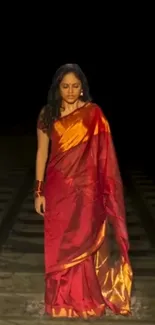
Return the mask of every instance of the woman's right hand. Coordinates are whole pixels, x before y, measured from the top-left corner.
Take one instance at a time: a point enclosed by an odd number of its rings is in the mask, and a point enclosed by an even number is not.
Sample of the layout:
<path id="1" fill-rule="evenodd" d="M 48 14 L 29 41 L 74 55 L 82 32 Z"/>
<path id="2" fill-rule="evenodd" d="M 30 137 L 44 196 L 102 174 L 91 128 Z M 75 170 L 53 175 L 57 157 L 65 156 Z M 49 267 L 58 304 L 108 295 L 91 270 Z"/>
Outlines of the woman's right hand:
<path id="1" fill-rule="evenodd" d="M 45 198 L 44 196 L 40 196 L 36 198 L 35 199 L 35 209 L 38 214 L 42 216 L 44 216 L 45 208 Z"/>

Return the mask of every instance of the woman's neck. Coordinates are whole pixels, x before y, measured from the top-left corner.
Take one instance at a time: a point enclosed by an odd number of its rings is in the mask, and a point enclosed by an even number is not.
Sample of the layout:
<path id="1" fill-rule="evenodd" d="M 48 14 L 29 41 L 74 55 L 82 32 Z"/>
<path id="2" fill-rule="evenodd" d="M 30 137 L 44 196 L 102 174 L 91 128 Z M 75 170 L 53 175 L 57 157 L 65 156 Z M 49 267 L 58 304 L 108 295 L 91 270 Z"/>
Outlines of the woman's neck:
<path id="1" fill-rule="evenodd" d="M 78 100 L 76 102 L 71 104 L 64 101 L 62 101 L 62 111 L 68 112 L 68 113 L 73 111 L 77 109 L 80 105 L 81 102 Z"/>

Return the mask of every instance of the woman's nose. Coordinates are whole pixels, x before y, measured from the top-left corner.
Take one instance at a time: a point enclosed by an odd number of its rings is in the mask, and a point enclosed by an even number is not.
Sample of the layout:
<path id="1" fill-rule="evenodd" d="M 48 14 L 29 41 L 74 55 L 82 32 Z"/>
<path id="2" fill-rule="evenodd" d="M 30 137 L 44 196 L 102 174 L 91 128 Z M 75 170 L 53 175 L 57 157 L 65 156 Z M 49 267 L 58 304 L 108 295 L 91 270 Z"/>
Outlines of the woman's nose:
<path id="1" fill-rule="evenodd" d="M 73 87 L 71 86 L 69 86 L 69 93 L 70 95 L 73 91 Z"/>

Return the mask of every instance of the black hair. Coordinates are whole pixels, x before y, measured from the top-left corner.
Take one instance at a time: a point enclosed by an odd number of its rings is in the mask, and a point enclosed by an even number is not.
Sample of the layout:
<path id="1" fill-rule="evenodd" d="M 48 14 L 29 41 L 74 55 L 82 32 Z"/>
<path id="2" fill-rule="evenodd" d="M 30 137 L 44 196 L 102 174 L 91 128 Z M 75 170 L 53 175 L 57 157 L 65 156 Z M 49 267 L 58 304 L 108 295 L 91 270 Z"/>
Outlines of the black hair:
<path id="1" fill-rule="evenodd" d="M 54 75 L 48 94 L 47 101 L 47 103 L 42 110 L 40 114 L 40 121 L 42 125 L 43 125 L 45 130 L 50 130 L 53 122 L 54 121 L 60 117 L 61 111 L 60 112 L 61 107 L 61 103 L 62 101 L 60 93 L 59 88 L 60 83 L 65 75 L 71 72 L 74 73 L 77 78 L 81 81 L 83 93 L 81 97 L 79 98 L 84 102 L 91 101 L 91 97 L 90 95 L 88 82 L 86 77 L 84 73 L 78 64 L 65 64 L 61 66 L 60 66 Z"/>

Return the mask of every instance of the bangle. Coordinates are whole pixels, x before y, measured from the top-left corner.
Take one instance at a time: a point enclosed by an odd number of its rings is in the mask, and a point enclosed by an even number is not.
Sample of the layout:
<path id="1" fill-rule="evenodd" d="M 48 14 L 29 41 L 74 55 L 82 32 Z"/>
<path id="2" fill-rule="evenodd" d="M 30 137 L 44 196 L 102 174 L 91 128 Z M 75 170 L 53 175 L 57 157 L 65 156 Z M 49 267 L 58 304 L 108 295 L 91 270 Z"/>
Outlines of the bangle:
<path id="1" fill-rule="evenodd" d="M 36 180 L 35 183 L 34 191 L 34 195 L 35 197 L 39 197 L 44 195 L 44 182 L 42 181 Z"/>

